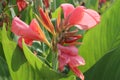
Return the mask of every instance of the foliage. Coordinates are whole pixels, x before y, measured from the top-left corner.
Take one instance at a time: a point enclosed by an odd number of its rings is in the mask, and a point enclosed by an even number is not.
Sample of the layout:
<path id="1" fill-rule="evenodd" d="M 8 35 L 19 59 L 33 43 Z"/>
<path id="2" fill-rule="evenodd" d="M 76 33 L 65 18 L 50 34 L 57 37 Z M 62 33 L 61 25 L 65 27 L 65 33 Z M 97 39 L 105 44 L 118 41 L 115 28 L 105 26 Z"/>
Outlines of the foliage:
<path id="1" fill-rule="evenodd" d="M 120 0 L 104 0 L 107 2 L 103 3 L 98 2 L 101 0 L 37 0 L 22 0 L 27 2 L 26 6 L 22 6 L 20 11 L 20 7 L 16 4 L 19 0 L 0 0 L 0 80 L 77 80 L 84 79 L 84 78 L 79 77 L 79 72 L 76 68 L 77 61 L 75 64 L 75 61 L 71 55 L 76 57 L 80 56 L 79 57 L 78 60 L 81 59 L 81 63 L 77 65 L 83 65 L 85 66 L 79 66 L 79 70 L 84 73 L 85 80 L 119 80 L 120 68 L 120 57 L 119 59 L 120 53 L 120 23 L 119 25 L 120 17 L 119 15 L 120 11 Z M 65 23 L 70 22 L 68 18 L 72 16 L 72 13 L 67 16 L 67 19 L 62 19 L 65 17 L 60 13 L 64 12 L 60 6 L 60 5 L 64 3 L 70 3 L 75 6 L 83 5 L 87 8 L 95 10 L 100 13 L 101 19 L 99 24 L 88 30 L 80 30 L 75 33 L 80 34 L 82 33 L 82 38 L 81 40 L 81 35 L 77 36 L 77 40 L 80 39 L 78 42 L 82 42 L 82 44 L 77 46 L 79 50 L 79 54 L 75 55 L 77 51 L 75 47 L 67 47 L 71 50 L 69 50 L 65 47 L 61 47 L 61 52 L 63 52 L 62 54 L 66 56 L 68 61 L 64 62 L 66 58 L 65 59 L 62 55 L 63 60 L 59 60 L 61 56 L 58 54 L 60 51 L 59 47 L 56 43 L 63 44 L 61 40 L 61 43 L 59 40 L 64 38 L 59 38 L 55 36 L 57 36 L 61 37 L 62 32 L 64 33 L 62 36 L 66 37 L 66 33 L 64 31 L 60 31 L 63 28 L 58 28 L 64 25 Z M 34 39 L 38 41 L 35 41 L 31 44 L 33 45 L 27 44 L 24 34 L 22 35 L 15 34 L 12 30 L 12 22 L 15 16 L 18 16 L 21 20 L 22 21 L 28 24 L 30 24 L 33 18 L 36 18 L 40 25 L 39 26 L 45 35 L 45 36 L 41 36 L 45 38 L 48 40 L 48 44 L 46 44 L 45 39 Z M 43 15 L 38 8 L 39 6 L 44 11 L 48 12 L 48 16 L 50 17 L 48 20 L 48 24 L 44 22 L 47 21 L 44 16 L 44 12 Z M 58 61 L 63 61 L 64 69 L 65 70 L 58 70 L 59 68 L 57 60 Z M 19 45 L 19 37 L 23 37 L 22 42 L 22 49 Z M 37 27 L 33 32 L 36 32 L 32 34 L 38 34 L 39 32 Z M 75 28 L 70 29 L 68 33 L 69 33 L 76 30 L 76 26 Z M 68 60 L 72 60 L 75 65 L 70 65 L 70 61 Z M 75 39 L 71 40 L 71 36 L 66 38 L 70 38 L 69 40 L 77 42 Z M 50 28 L 46 28 L 45 26 L 48 26 L 49 24 Z M 71 54 L 69 55 L 67 54 L 65 52 L 69 52 Z M 54 26 L 50 27 L 52 22 Z M 27 36 L 28 40 L 31 36 Z M 68 46 L 72 44 L 64 44 Z M 72 37 L 77 35 L 75 35 L 71 34 Z M 49 19 L 51 20 L 51 23 L 49 23 Z M 68 40 L 64 39 L 63 42 Z M 86 65 L 85 63 L 85 65 L 84 64 L 84 60 L 85 60 Z M 31 39 L 35 38 L 33 36 Z M 72 22 L 77 19 L 72 18 L 75 19 Z M 73 74 L 77 74 L 76 76 Z M 77 25 L 72 24 L 75 26 Z M 82 57 L 84 58 L 83 61 Z M 69 71 L 72 70 L 73 72 Z M 34 28 L 33 25 L 32 28 Z M 49 1 L 48 3 L 46 2 Z M 46 17 L 46 12 L 45 15 Z M 72 53 L 74 52 L 75 54 Z"/>

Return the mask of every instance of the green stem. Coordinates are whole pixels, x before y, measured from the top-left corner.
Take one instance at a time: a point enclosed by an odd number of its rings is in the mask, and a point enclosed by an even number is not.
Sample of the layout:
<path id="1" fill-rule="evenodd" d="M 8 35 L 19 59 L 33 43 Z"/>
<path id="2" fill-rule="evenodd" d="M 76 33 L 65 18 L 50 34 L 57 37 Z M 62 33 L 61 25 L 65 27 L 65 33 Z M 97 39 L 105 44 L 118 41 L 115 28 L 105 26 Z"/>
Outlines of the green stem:
<path id="1" fill-rule="evenodd" d="M 57 71 L 58 67 L 58 54 L 56 50 L 53 54 L 52 67 L 53 69 Z"/>
<path id="2" fill-rule="evenodd" d="M 52 42 L 52 48 L 53 52 L 52 63 L 52 68 L 57 71 L 58 67 L 58 51 L 57 46 L 57 42 L 56 38 L 57 40 L 57 35 L 55 35 Z"/>

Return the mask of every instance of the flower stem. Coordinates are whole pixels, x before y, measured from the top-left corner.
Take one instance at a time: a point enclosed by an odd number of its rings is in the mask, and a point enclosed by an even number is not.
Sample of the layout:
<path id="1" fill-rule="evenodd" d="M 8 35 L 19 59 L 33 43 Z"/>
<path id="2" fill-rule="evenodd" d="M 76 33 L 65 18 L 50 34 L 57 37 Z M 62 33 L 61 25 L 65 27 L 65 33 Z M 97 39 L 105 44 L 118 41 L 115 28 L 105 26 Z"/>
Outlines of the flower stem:
<path id="1" fill-rule="evenodd" d="M 57 42 L 56 38 L 57 40 L 57 35 L 55 35 L 52 41 L 52 47 L 53 45 L 52 49 L 53 51 L 52 64 L 52 68 L 57 71 L 58 67 L 58 51 L 57 46 Z"/>
<path id="2" fill-rule="evenodd" d="M 53 69 L 57 71 L 58 67 L 58 54 L 56 50 L 53 54 L 52 67 Z"/>

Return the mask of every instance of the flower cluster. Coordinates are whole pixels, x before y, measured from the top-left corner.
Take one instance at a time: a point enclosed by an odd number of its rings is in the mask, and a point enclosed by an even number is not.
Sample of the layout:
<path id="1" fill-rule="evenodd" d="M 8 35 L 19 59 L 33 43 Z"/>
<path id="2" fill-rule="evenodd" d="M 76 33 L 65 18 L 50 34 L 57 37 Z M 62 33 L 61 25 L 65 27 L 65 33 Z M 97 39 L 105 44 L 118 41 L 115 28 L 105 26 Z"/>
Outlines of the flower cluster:
<path id="1" fill-rule="evenodd" d="M 100 22 L 100 18 L 99 14 L 95 11 L 90 9 L 87 9 L 83 6 L 79 6 L 75 8 L 72 4 L 63 4 L 62 3 L 61 8 L 63 11 L 64 15 L 64 19 L 61 19 L 61 15 L 59 11 L 58 15 L 58 19 L 57 17 L 56 25 L 53 25 L 47 11 L 46 10 L 44 11 L 40 6 L 39 10 L 40 16 L 36 15 L 36 16 L 38 20 L 45 28 L 47 30 L 53 35 L 53 40 L 52 38 L 51 42 L 48 41 L 44 33 L 40 27 L 36 19 L 33 19 L 30 24 L 31 25 L 28 25 L 22 21 L 17 17 L 14 18 L 12 22 L 12 32 L 19 36 L 18 43 L 21 48 L 22 48 L 22 37 L 27 45 L 31 45 L 34 40 L 40 41 L 45 43 L 46 44 L 54 51 L 58 51 L 57 55 L 58 59 L 58 68 L 60 72 L 64 71 L 64 67 L 67 66 L 75 73 L 77 77 L 82 78 L 80 79 L 84 80 L 84 76 L 81 71 L 77 68 L 78 66 L 85 65 L 85 60 L 80 56 L 79 56 L 77 47 L 75 46 L 79 44 L 78 40 L 83 37 L 82 36 L 81 34 L 77 34 L 80 28 L 82 30 L 87 30 L 93 27 Z M 25 9 L 26 5 L 25 3 L 23 4 L 20 1 L 21 0 L 18 0 L 18 5 L 20 12 L 24 7 Z M 74 30 L 69 30 L 73 27 L 75 27 L 78 29 Z M 48 3 L 45 3 L 47 8 L 48 4 Z M 22 5 L 19 6 L 19 3 L 21 3 Z M 54 64 L 53 62 L 52 64 Z M 24 3 L 24 0 L 23 1 Z"/>

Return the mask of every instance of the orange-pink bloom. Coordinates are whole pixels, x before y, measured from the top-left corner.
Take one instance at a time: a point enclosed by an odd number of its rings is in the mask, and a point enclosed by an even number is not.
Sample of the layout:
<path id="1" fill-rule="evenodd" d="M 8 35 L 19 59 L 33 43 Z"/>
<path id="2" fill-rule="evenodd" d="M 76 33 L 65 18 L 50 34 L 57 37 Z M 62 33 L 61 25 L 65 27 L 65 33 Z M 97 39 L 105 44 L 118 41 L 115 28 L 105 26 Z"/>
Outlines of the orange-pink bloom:
<path id="1" fill-rule="evenodd" d="M 80 29 L 85 30 L 89 29 L 93 27 L 100 22 L 100 15 L 95 11 L 91 9 L 86 9 L 85 7 L 81 6 L 76 7 L 76 8 L 71 4 L 62 4 L 61 6 L 63 10 L 64 14 L 65 21 L 65 25 L 70 25 L 71 26 L 75 25 L 76 26 Z"/>
<path id="2" fill-rule="evenodd" d="M 30 24 L 31 25 L 28 25 L 21 20 L 17 17 L 15 17 L 12 22 L 12 32 L 21 37 L 19 38 L 18 43 L 21 48 L 22 46 L 22 39 L 23 37 L 27 45 L 28 43 L 30 45 L 34 39 L 35 40 L 42 41 L 49 45 L 49 43 L 46 38 L 43 32 L 38 23 L 36 19 L 33 19 Z"/>
<path id="3" fill-rule="evenodd" d="M 27 7 L 27 4 L 25 0 L 17 0 L 17 2 L 18 10 L 21 11 Z"/>
<path id="4" fill-rule="evenodd" d="M 80 56 L 78 54 L 78 49 L 74 46 L 66 46 L 66 47 L 59 44 L 58 43 L 58 48 L 59 56 L 58 54 L 59 66 L 59 70 L 62 71 L 63 71 L 65 66 L 68 65 L 70 68 L 76 75 L 77 76 L 83 80 L 84 80 L 84 75 L 82 73 L 77 67 L 81 65 L 85 65 L 85 63 L 84 59 Z"/>

